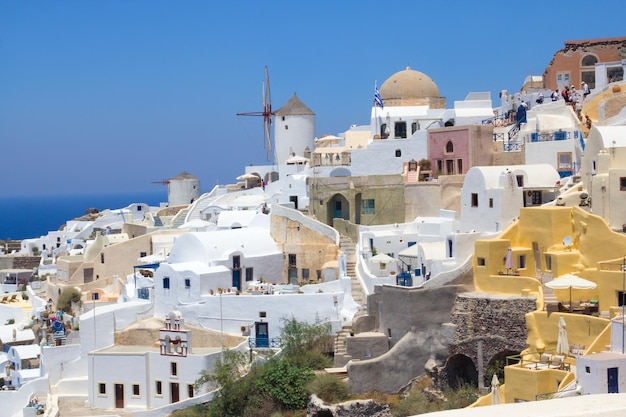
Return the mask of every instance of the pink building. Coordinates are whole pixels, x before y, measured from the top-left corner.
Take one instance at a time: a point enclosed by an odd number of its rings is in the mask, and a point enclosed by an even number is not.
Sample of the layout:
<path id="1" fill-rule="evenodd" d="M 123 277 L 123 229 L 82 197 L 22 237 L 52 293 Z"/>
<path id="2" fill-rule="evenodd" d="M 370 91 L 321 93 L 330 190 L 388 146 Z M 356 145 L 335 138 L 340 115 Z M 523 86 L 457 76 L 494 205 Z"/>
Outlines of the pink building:
<path id="1" fill-rule="evenodd" d="M 466 125 L 457 127 L 453 126 L 441 128 L 429 129 L 428 134 L 428 154 L 434 176 L 445 175 L 462 175 L 474 166 L 488 166 L 493 165 L 493 127 L 489 125 Z"/>

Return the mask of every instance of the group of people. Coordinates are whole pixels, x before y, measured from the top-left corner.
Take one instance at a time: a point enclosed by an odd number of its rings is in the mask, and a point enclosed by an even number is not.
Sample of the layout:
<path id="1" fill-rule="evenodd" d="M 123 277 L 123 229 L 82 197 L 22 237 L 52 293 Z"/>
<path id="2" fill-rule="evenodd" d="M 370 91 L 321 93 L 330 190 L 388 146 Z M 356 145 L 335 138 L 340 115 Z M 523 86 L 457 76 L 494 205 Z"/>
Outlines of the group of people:
<path id="1" fill-rule="evenodd" d="M 573 84 L 569 87 L 565 86 L 560 92 L 557 88 L 551 93 L 550 97 L 553 102 L 563 99 L 567 105 L 571 105 L 578 117 L 582 122 L 582 103 L 590 93 L 590 89 L 587 83 L 583 81 L 581 84 L 581 89 L 577 90 Z M 526 111 L 528 110 L 528 106 L 526 102 L 522 101 L 522 103 L 518 105 L 514 102 L 512 104 L 512 108 L 507 113 L 507 118 L 511 121 L 515 121 L 518 126 L 527 122 L 526 117 Z M 536 100 L 535 100 L 537 104 L 543 104 L 544 100 L 543 92 L 539 94 Z"/>

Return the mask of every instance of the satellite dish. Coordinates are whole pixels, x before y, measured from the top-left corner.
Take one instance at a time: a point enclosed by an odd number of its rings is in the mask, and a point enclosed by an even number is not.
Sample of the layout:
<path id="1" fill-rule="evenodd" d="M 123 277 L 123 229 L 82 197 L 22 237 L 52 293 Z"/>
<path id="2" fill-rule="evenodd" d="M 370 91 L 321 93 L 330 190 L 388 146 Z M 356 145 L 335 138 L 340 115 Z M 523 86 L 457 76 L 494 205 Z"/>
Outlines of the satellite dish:
<path id="1" fill-rule="evenodd" d="M 567 249 L 571 248 L 573 242 L 571 236 L 565 236 L 565 237 L 562 242 L 564 247 Z"/>

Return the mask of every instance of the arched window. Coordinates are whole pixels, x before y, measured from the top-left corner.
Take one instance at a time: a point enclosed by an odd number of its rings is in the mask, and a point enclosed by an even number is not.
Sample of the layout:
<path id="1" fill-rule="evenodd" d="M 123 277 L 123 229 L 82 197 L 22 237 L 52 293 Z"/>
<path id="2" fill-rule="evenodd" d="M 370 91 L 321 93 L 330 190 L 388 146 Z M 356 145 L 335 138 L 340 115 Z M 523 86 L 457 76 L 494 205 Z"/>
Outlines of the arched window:
<path id="1" fill-rule="evenodd" d="M 453 141 L 448 141 L 446 144 L 445 148 L 445 152 L 448 153 L 453 153 L 454 151 L 454 146 L 452 142 Z"/>
<path id="2" fill-rule="evenodd" d="M 590 55 L 586 55 L 582 58 L 581 65 L 581 66 L 586 67 L 593 66 L 598 62 L 598 58 L 596 56 L 589 54 Z"/>
<path id="3" fill-rule="evenodd" d="M 388 138 L 389 134 L 389 130 L 387 125 L 386 123 L 382 123 L 380 129 L 380 136 L 383 140 L 384 139 Z"/>

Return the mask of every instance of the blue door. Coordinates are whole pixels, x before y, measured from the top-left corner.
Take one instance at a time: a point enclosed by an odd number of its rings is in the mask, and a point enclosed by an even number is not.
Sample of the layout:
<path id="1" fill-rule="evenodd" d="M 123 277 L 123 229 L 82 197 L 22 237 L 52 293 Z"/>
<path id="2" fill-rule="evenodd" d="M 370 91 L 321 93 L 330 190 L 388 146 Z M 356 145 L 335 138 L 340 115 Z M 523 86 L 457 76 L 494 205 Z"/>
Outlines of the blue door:
<path id="1" fill-rule="evenodd" d="M 608 368 L 607 371 L 607 377 L 608 393 L 619 393 L 618 380 L 618 368 L 614 367 L 615 368 Z"/>
<path id="2" fill-rule="evenodd" d="M 335 200 L 334 203 L 334 212 L 333 217 L 336 218 L 342 218 L 342 205 L 340 200 Z"/>
<path id="3" fill-rule="evenodd" d="M 256 348 L 269 348 L 269 343 L 268 324 L 267 322 L 255 322 Z"/>
<path id="4" fill-rule="evenodd" d="M 237 290 L 241 291 L 241 269 L 233 269 L 232 274 L 232 286 L 237 288 Z"/>

